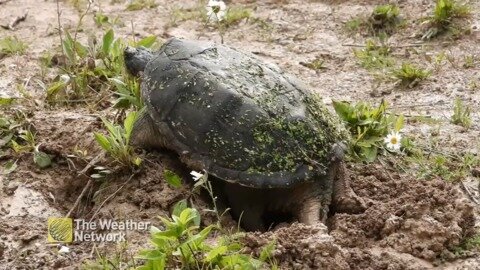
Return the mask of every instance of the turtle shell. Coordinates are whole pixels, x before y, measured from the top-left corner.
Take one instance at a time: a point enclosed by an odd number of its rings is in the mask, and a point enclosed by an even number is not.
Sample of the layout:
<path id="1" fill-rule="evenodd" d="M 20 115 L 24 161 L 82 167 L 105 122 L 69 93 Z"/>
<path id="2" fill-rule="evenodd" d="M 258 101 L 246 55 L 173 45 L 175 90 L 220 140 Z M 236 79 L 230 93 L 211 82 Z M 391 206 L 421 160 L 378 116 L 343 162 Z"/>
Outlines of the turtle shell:
<path id="1" fill-rule="evenodd" d="M 348 139 L 347 133 L 337 117 L 331 114 L 323 104 L 320 97 L 307 89 L 290 76 L 284 73 L 275 65 L 265 63 L 253 55 L 241 52 L 228 46 L 176 39 L 171 39 L 165 43 L 146 66 L 142 83 L 142 94 L 149 113 L 168 147 L 174 150 L 191 163 L 197 164 L 197 169 L 203 169 L 219 178 L 248 186 L 262 188 L 285 187 L 301 182 L 314 180 L 326 174 L 332 160 L 332 147 L 338 142 Z"/>

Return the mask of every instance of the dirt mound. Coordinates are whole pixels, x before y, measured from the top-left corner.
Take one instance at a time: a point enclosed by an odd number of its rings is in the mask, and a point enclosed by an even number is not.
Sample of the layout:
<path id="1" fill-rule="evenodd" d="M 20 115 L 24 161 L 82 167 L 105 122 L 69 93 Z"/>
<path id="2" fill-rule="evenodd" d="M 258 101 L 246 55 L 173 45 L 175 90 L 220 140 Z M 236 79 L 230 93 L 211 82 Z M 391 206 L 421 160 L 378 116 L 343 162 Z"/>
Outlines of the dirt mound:
<path id="1" fill-rule="evenodd" d="M 263 246 L 267 245 L 273 241 L 275 242 L 275 249 L 273 253 L 273 260 L 277 262 L 280 269 L 348 269 L 348 265 L 345 259 L 347 255 L 340 246 L 334 243 L 334 238 L 329 235 L 327 227 L 322 224 L 311 226 L 295 223 L 288 227 L 281 228 L 273 232 L 259 233 L 249 233 L 244 237 L 245 245 L 250 248 L 252 253 L 259 256 Z"/>
<path id="2" fill-rule="evenodd" d="M 439 179 L 429 181 L 421 180 L 388 172 L 379 165 L 353 167 L 352 178 L 352 188 L 368 202 L 369 207 L 364 213 L 355 215 L 343 214 L 336 214 L 328 220 L 329 230 L 323 225 L 309 226 L 295 223 L 290 226 L 262 234 L 258 233 L 248 233 L 244 240 L 252 253 L 258 255 L 262 247 L 273 241 L 276 242 L 274 257 L 281 269 L 421 269 L 432 268 L 437 259 L 453 259 L 453 254 L 450 250 L 459 245 L 463 239 L 473 233 L 474 223 L 473 207 L 454 186 Z"/>
<path id="3" fill-rule="evenodd" d="M 368 199 L 370 206 L 364 213 L 357 215 L 336 214 L 329 222 L 332 235 L 339 244 L 346 247 L 369 247 L 374 246 L 389 247 L 401 253 L 407 253 L 420 258 L 432 260 L 442 257 L 450 258 L 454 256 L 449 250 L 459 245 L 463 238 L 472 234 L 475 221 L 473 207 L 460 193 L 456 187 L 440 179 L 436 179 L 428 181 L 416 179 L 408 176 L 402 177 L 398 174 L 390 173 L 379 166 L 371 165 L 357 168 L 356 175 L 352 175 L 352 187 L 358 195 Z"/>

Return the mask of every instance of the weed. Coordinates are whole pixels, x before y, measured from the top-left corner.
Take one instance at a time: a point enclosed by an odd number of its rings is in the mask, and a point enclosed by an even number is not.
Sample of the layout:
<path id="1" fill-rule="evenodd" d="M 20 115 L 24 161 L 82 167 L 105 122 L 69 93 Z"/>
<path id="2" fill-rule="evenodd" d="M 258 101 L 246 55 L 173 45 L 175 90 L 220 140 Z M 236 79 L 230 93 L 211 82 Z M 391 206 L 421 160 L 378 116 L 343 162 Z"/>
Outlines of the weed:
<path id="1" fill-rule="evenodd" d="M 90 101 L 99 103 L 109 98 L 111 93 L 118 97 L 114 108 L 127 109 L 133 106 L 139 110 L 143 105 L 140 98 L 140 87 L 137 79 L 130 76 L 124 69 L 123 51 L 126 45 L 122 39 L 115 38 L 113 30 L 110 29 L 104 34 L 100 44 L 95 37 L 90 37 L 88 45 L 82 44 L 74 39 L 67 31 L 62 46 L 65 57 L 63 73 L 56 77 L 56 80 L 46 88 L 47 96 L 47 100 L 51 102 L 58 102 L 63 100 L 59 98 L 64 97 L 63 101 L 67 102 L 78 100 L 85 102 L 94 94 L 103 94 Z M 133 45 L 138 46 L 151 47 L 155 43 L 156 38 L 152 36 L 143 39 Z"/>
<path id="2" fill-rule="evenodd" d="M 350 32 L 358 32 L 362 26 L 364 22 L 362 19 L 358 18 L 353 18 L 351 19 L 345 23 L 345 25 L 346 29 Z"/>
<path id="3" fill-rule="evenodd" d="M 84 270 L 106 270 L 129 269 L 135 269 L 135 267 L 139 265 L 137 263 L 136 265 L 133 257 L 128 250 L 128 242 L 122 242 L 116 246 L 113 256 L 108 256 L 105 254 L 100 252 L 98 248 L 94 247 L 96 258 L 95 260 L 88 260 L 84 262 L 81 269 Z"/>
<path id="4" fill-rule="evenodd" d="M 393 32 L 393 29 L 401 22 L 399 17 L 400 13 L 400 9 L 395 5 L 389 4 L 382 5 L 376 6 L 369 18 L 369 23 L 371 24 L 372 30 L 376 32 L 381 31 L 389 33 Z"/>
<path id="5" fill-rule="evenodd" d="M 137 113 L 135 112 L 130 112 L 126 117 L 124 121 L 123 126 L 115 125 L 108 121 L 103 118 L 103 122 L 107 129 L 109 135 L 105 135 L 97 132 L 94 135 L 97 142 L 103 149 L 121 165 L 128 166 L 139 166 L 142 162 L 141 158 L 136 155 L 133 148 L 130 144 L 130 140 L 133 129 L 134 122 L 136 121 Z"/>
<path id="6" fill-rule="evenodd" d="M 24 42 L 20 41 L 17 37 L 13 36 L 13 37 L 9 36 L 1 39 L 0 40 L 0 58 L 7 55 L 22 54 L 26 53 L 25 52 L 28 47 Z"/>
<path id="7" fill-rule="evenodd" d="M 465 54 L 464 59 L 463 67 L 468 69 L 469 68 L 473 68 L 477 66 L 478 60 L 476 56 L 474 55 L 466 55 Z"/>
<path id="8" fill-rule="evenodd" d="M 390 67 L 394 65 L 394 60 L 390 56 L 391 51 L 389 47 L 385 45 L 378 45 L 372 40 L 367 40 L 365 48 L 361 50 L 354 50 L 354 54 L 359 61 L 361 66 L 367 69 L 380 69 Z"/>
<path id="9" fill-rule="evenodd" d="M 403 63 L 402 66 L 392 71 L 392 75 L 398 80 L 399 80 L 400 84 L 405 86 L 412 87 L 416 86 L 418 83 L 424 80 L 430 76 L 431 72 L 421 68 L 409 63 Z"/>
<path id="10" fill-rule="evenodd" d="M 333 103 L 335 111 L 346 124 L 353 138 L 350 148 L 350 153 L 354 158 L 369 162 L 374 161 L 377 156 L 380 149 L 384 149 L 384 138 L 393 130 L 399 132 L 403 125 L 403 116 L 396 117 L 394 114 L 387 115 L 387 105 L 385 101 L 382 101 L 379 106 L 375 108 L 363 102 L 360 102 L 354 105 L 351 105 L 345 102 L 340 102 L 334 101 Z"/>
<path id="11" fill-rule="evenodd" d="M 149 9 L 156 8 L 158 5 L 155 0 L 133 0 L 135 1 L 131 1 L 126 8 L 126 10 L 131 11 L 133 11 L 145 9 Z"/>
<path id="12" fill-rule="evenodd" d="M 315 71 L 318 71 L 322 69 L 325 69 L 324 62 L 325 62 L 324 60 L 319 58 L 315 58 L 315 59 L 309 62 L 300 62 L 300 64 Z"/>
<path id="13" fill-rule="evenodd" d="M 119 26 L 124 25 L 118 16 L 112 19 L 106 15 L 98 12 L 96 12 L 93 18 L 95 23 L 98 27 L 112 27 L 117 25 Z"/>
<path id="14" fill-rule="evenodd" d="M 164 226 L 164 230 L 151 226 L 151 238 L 154 248 L 141 251 L 137 258 L 145 261 L 144 265 L 137 269 L 143 270 L 158 269 L 158 270 L 174 268 L 181 269 L 258 269 L 266 265 L 263 261 L 251 257 L 247 255 L 241 254 L 242 244 L 236 240 L 235 236 L 225 237 L 221 237 L 214 245 L 206 241 L 215 227 L 211 225 L 199 231 L 200 217 L 198 211 L 192 208 L 175 209 L 178 215 L 173 214 L 171 219 L 164 218 L 160 217 Z M 266 254 L 262 259 L 268 258 L 273 248 L 268 246 L 264 249 Z M 181 207 L 186 207 L 185 204 L 180 204 Z"/>
<path id="15" fill-rule="evenodd" d="M 244 20 L 248 20 L 252 15 L 252 11 L 249 9 L 242 7 L 233 7 L 228 9 L 225 18 L 221 23 L 225 25 L 227 28 L 229 27 L 237 24 Z"/>
<path id="16" fill-rule="evenodd" d="M 347 31 L 354 33 L 361 33 L 376 36 L 380 34 L 389 34 L 393 33 L 396 28 L 402 24 L 402 21 L 400 17 L 400 9 L 396 5 L 390 4 L 386 4 L 384 5 L 380 5 L 375 7 L 369 16 L 360 16 L 352 18 L 344 24 Z"/>
<path id="17" fill-rule="evenodd" d="M 468 105 L 467 107 L 460 98 L 456 98 L 455 100 L 454 107 L 454 112 L 451 118 L 451 122 L 456 125 L 459 125 L 464 127 L 467 128 L 471 127 L 472 123 L 471 114 L 471 109 Z"/>
<path id="18" fill-rule="evenodd" d="M 206 14 L 205 14 L 202 9 L 204 7 L 200 5 L 196 7 L 191 9 L 179 8 L 177 7 L 173 9 L 169 17 L 170 19 L 169 23 L 169 27 L 177 26 L 180 22 L 196 19 L 203 21 L 207 21 Z"/>
<path id="19" fill-rule="evenodd" d="M 163 174 L 165 181 L 173 187 L 176 188 L 178 188 L 182 186 L 182 181 L 180 176 L 179 176 L 175 173 L 169 170 L 165 169 L 163 173 Z"/>
<path id="20" fill-rule="evenodd" d="M 433 14 L 425 20 L 428 25 L 428 27 L 425 33 L 423 34 L 422 39 L 429 39 L 437 36 L 449 30 L 454 30 L 458 28 L 454 24 L 454 20 L 456 19 L 469 17 L 471 14 L 471 7 L 467 5 L 458 4 L 456 0 L 437 0 L 435 8 Z"/>

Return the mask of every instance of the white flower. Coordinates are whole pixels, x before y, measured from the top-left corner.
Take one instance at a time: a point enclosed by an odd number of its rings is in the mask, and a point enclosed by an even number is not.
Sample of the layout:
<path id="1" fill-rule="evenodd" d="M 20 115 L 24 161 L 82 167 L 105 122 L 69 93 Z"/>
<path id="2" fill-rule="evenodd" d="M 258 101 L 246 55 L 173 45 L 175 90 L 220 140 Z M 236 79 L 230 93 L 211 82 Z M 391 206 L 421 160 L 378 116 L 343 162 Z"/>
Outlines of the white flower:
<path id="1" fill-rule="evenodd" d="M 224 18 L 226 14 L 226 4 L 221 0 L 209 0 L 209 1 L 206 8 L 207 9 L 207 13 L 208 21 L 222 21 Z"/>
<path id="2" fill-rule="evenodd" d="M 68 84 L 69 83 L 71 79 L 69 75 L 65 74 L 62 74 L 60 77 L 60 82 L 61 80 L 64 84 Z"/>
<path id="3" fill-rule="evenodd" d="M 59 253 L 63 253 L 61 254 L 68 253 L 70 252 L 70 248 L 66 246 L 61 246 L 58 252 Z"/>
<path id="4" fill-rule="evenodd" d="M 191 171 L 191 173 L 189 173 L 193 176 L 193 180 L 196 181 L 197 181 L 205 175 L 201 173 L 196 171 Z"/>
<path id="5" fill-rule="evenodd" d="M 384 141 L 386 145 L 387 149 L 394 151 L 398 151 L 400 148 L 401 144 L 401 140 L 402 136 L 399 132 L 394 131 L 387 135 L 387 136 L 384 140 Z"/>

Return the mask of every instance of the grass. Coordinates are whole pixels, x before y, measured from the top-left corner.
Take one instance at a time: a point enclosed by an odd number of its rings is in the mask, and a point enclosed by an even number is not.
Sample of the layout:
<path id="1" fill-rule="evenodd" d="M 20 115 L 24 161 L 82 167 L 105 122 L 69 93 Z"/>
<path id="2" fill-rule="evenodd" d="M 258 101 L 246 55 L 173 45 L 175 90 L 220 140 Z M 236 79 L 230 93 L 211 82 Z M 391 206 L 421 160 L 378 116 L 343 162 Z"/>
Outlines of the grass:
<path id="1" fill-rule="evenodd" d="M 427 18 L 426 21 L 428 27 L 424 34 L 423 33 L 422 39 L 429 39 L 437 36 L 450 30 L 453 31 L 459 31 L 458 27 L 455 23 L 457 19 L 461 19 L 466 18 L 470 16 L 472 11 L 470 6 L 462 4 L 460 4 L 455 0 L 437 0 L 434 10 L 432 15 Z"/>
<path id="2" fill-rule="evenodd" d="M 135 166 L 139 166 L 142 161 L 134 152 L 133 148 L 130 144 L 130 140 L 133 129 L 133 126 L 136 120 L 137 114 L 134 112 L 130 112 L 127 116 L 124 121 L 123 126 L 115 125 L 107 120 L 103 119 L 103 122 L 107 129 L 108 135 L 96 132 L 94 135 L 97 142 L 112 158 L 121 165 L 129 167 Z"/>
<path id="3" fill-rule="evenodd" d="M 471 109 L 468 105 L 467 107 L 460 98 L 456 98 L 455 100 L 454 107 L 454 112 L 451 118 L 451 123 L 467 128 L 470 128 L 472 124 L 471 113 Z"/>
<path id="4" fill-rule="evenodd" d="M 358 60 L 360 65 L 365 68 L 370 70 L 373 69 L 382 69 L 390 67 L 394 65 L 394 60 L 390 55 L 391 51 L 389 47 L 385 45 L 378 45 L 372 40 L 367 40 L 366 44 L 364 49 L 358 50 L 354 50 L 354 55 Z"/>
<path id="5" fill-rule="evenodd" d="M 326 68 L 324 65 L 324 60 L 320 58 L 315 58 L 315 59 L 309 62 L 300 62 L 300 64 L 315 71 L 318 71 Z"/>
<path id="6" fill-rule="evenodd" d="M 369 16 L 369 21 L 373 31 L 377 32 L 384 31 L 382 32 L 392 33 L 397 25 L 400 23 L 400 9 L 396 5 L 392 4 L 387 4 L 381 5 L 375 7 L 370 17 Z"/>
<path id="7" fill-rule="evenodd" d="M 18 39 L 17 37 L 13 36 L 6 36 L 8 37 L 1 38 L 0 41 L 0 59 L 2 56 L 6 56 L 18 54 L 20 55 L 25 53 L 28 47 L 27 44 Z"/>
<path id="8" fill-rule="evenodd" d="M 135 11 L 145 9 L 149 9 L 156 8 L 158 5 L 155 0 L 133 0 L 127 5 L 126 10 L 131 11 Z"/>
<path id="9" fill-rule="evenodd" d="M 422 68 L 421 68 L 409 63 L 404 63 L 400 66 L 402 67 L 397 68 L 392 71 L 392 75 L 400 82 L 400 84 L 405 86 L 412 87 L 416 86 L 417 84 L 426 79 L 431 75 L 431 72 Z"/>
<path id="10" fill-rule="evenodd" d="M 403 22 L 400 16 L 400 11 L 399 7 L 393 4 L 386 4 L 382 5 L 379 5 L 374 8 L 369 16 L 360 16 L 352 18 L 345 23 L 345 27 L 347 31 L 352 32 L 358 33 L 358 32 L 369 35 L 378 36 L 378 35 L 391 34 L 395 31 L 397 27 L 401 26 Z"/>
<path id="11" fill-rule="evenodd" d="M 237 6 L 228 9 L 225 18 L 220 24 L 224 24 L 227 28 L 237 24 L 244 20 L 248 20 L 252 15 L 252 11 L 249 9 L 245 8 L 241 6 Z"/>

